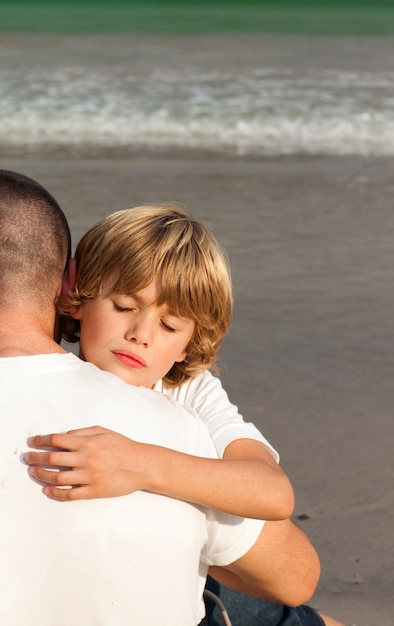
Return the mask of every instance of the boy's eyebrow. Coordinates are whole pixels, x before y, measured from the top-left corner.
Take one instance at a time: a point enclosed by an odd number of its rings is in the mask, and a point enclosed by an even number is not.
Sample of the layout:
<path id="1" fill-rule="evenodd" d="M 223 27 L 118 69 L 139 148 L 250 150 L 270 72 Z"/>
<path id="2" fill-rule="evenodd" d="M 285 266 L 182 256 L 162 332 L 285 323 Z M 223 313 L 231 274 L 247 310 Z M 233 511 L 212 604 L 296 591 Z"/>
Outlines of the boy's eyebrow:
<path id="1" fill-rule="evenodd" d="M 134 294 L 123 293 L 125 292 L 113 293 L 113 295 L 117 295 L 125 298 L 129 298 L 133 300 L 139 305 L 141 304 L 149 306 L 156 303 L 158 301 L 156 300 L 152 302 L 147 302 L 137 294 L 133 293 Z M 167 308 L 166 314 L 182 319 L 188 316 L 182 314 L 180 311 L 175 309 L 172 305 L 166 301 L 161 305 L 165 305 Z"/>
<path id="2" fill-rule="evenodd" d="M 148 306 L 149 306 L 157 301 L 148 302 L 143 298 L 136 293 L 131 293 L 117 292 L 119 293 L 115 293 L 112 295 L 117 295 L 121 297 L 133 299 L 131 300 L 135 301 L 138 305 L 142 304 Z"/>
<path id="3" fill-rule="evenodd" d="M 176 317 L 181 318 L 185 317 L 179 312 L 178 312 L 172 308 L 166 303 L 164 303 L 167 307 L 167 314 Z"/>
<path id="4" fill-rule="evenodd" d="M 116 292 L 112 295 L 127 299 L 131 299 L 137 303 L 139 304 L 143 303 L 143 302 L 142 298 L 138 297 L 136 294 L 132 293 L 118 292 Z"/>

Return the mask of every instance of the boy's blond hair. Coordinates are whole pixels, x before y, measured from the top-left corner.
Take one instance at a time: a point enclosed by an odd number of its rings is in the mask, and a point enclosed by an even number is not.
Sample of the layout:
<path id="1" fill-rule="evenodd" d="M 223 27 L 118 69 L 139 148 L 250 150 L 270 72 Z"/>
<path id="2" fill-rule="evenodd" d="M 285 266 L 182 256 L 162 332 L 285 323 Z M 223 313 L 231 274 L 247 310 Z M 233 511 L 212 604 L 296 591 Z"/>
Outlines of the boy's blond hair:
<path id="1" fill-rule="evenodd" d="M 195 330 L 186 350 L 187 355 L 184 361 L 175 364 L 163 379 L 166 385 L 175 387 L 208 368 L 214 369 L 217 353 L 230 326 L 233 303 L 232 288 L 229 264 L 226 254 L 208 228 L 194 219 L 181 206 L 170 204 L 166 205 L 147 205 L 119 211 L 107 217 L 91 228 L 81 239 L 76 249 L 77 277 L 75 289 L 59 301 L 59 312 L 64 315 L 63 336 L 67 341 L 78 341 L 79 322 L 68 316 L 84 302 L 100 295 L 106 297 L 115 293 L 132 295 L 158 278 L 159 282 L 158 306 L 165 303 L 177 314 L 195 320 Z M 111 286 L 104 293 L 104 285 Z"/>

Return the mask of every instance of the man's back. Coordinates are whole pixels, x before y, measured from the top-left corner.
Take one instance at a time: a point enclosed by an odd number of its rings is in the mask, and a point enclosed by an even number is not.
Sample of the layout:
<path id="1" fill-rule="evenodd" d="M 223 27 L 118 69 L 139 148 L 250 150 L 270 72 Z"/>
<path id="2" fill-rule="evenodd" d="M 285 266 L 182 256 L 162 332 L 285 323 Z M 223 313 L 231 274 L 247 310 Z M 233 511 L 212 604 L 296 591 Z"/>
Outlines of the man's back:
<path id="1" fill-rule="evenodd" d="M 201 617 L 199 610 L 204 574 L 207 569 L 200 564 L 200 553 L 210 563 L 225 548 L 224 563 L 240 557 L 255 540 L 235 532 L 236 549 L 232 555 L 231 528 L 222 535 L 214 536 L 215 516 L 187 503 L 142 491 L 120 498 L 61 503 L 46 498 L 31 478 L 21 460 L 28 436 L 42 432 L 59 431 L 99 423 L 140 441 L 161 445 L 204 456 L 214 455 L 209 437 L 199 421 L 158 394 L 142 388 L 130 388 L 115 377 L 102 372 L 71 355 L 51 354 L 0 359 L 0 412 L 2 419 L 0 452 L 1 482 L 0 496 L 1 578 L 0 622 L 9 626 L 66 626 L 93 625 L 114 626 L 195 625 Z M 175 584 L 177 595 L 171 593 Z"/>

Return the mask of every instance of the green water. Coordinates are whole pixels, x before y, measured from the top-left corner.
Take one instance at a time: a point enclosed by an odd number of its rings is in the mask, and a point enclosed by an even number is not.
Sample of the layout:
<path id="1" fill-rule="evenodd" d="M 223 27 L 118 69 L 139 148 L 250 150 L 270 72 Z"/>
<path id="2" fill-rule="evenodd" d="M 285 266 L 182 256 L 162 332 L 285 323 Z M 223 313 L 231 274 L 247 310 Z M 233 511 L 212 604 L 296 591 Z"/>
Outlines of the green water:
<path id="1" fill-rule="evenodd" d="M 63 0 L 1 0 L 0 11 L 0 32 L 113 33 L 181 33 L 185 34 L 232 33 L 261 33 L 317 35 L 394 35 L 394 0 L 352 0 L 323 2 L 314 0 L 280 0 L 274 1 L 254 0 L 198 0 L 190 1 L 172 0 L 168 2 L 157 0 L 83 0 L 67 2 Z"/>

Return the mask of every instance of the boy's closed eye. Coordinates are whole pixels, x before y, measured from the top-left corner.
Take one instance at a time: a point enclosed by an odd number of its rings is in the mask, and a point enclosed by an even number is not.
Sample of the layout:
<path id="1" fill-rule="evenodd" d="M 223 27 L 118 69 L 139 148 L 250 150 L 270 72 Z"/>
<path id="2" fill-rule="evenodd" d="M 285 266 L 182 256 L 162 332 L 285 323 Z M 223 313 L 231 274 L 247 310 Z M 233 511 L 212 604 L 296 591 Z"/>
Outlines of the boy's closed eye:
<path id="1" fill-rule="evenodd" d="M 129 307 L 121 306 L 114 301 L 112 303 L 115 310 L 119 312 L 131 312 L 136 310 L 136 308 L 134 307 Z"/>
<path id="2" fill-rule="evenodd" d="M 177 329 L 169 325 L 168 323 L 161 319 L 160 322 L 163 328 L 167 331 L 172 333 L 176 332 Z"/>

